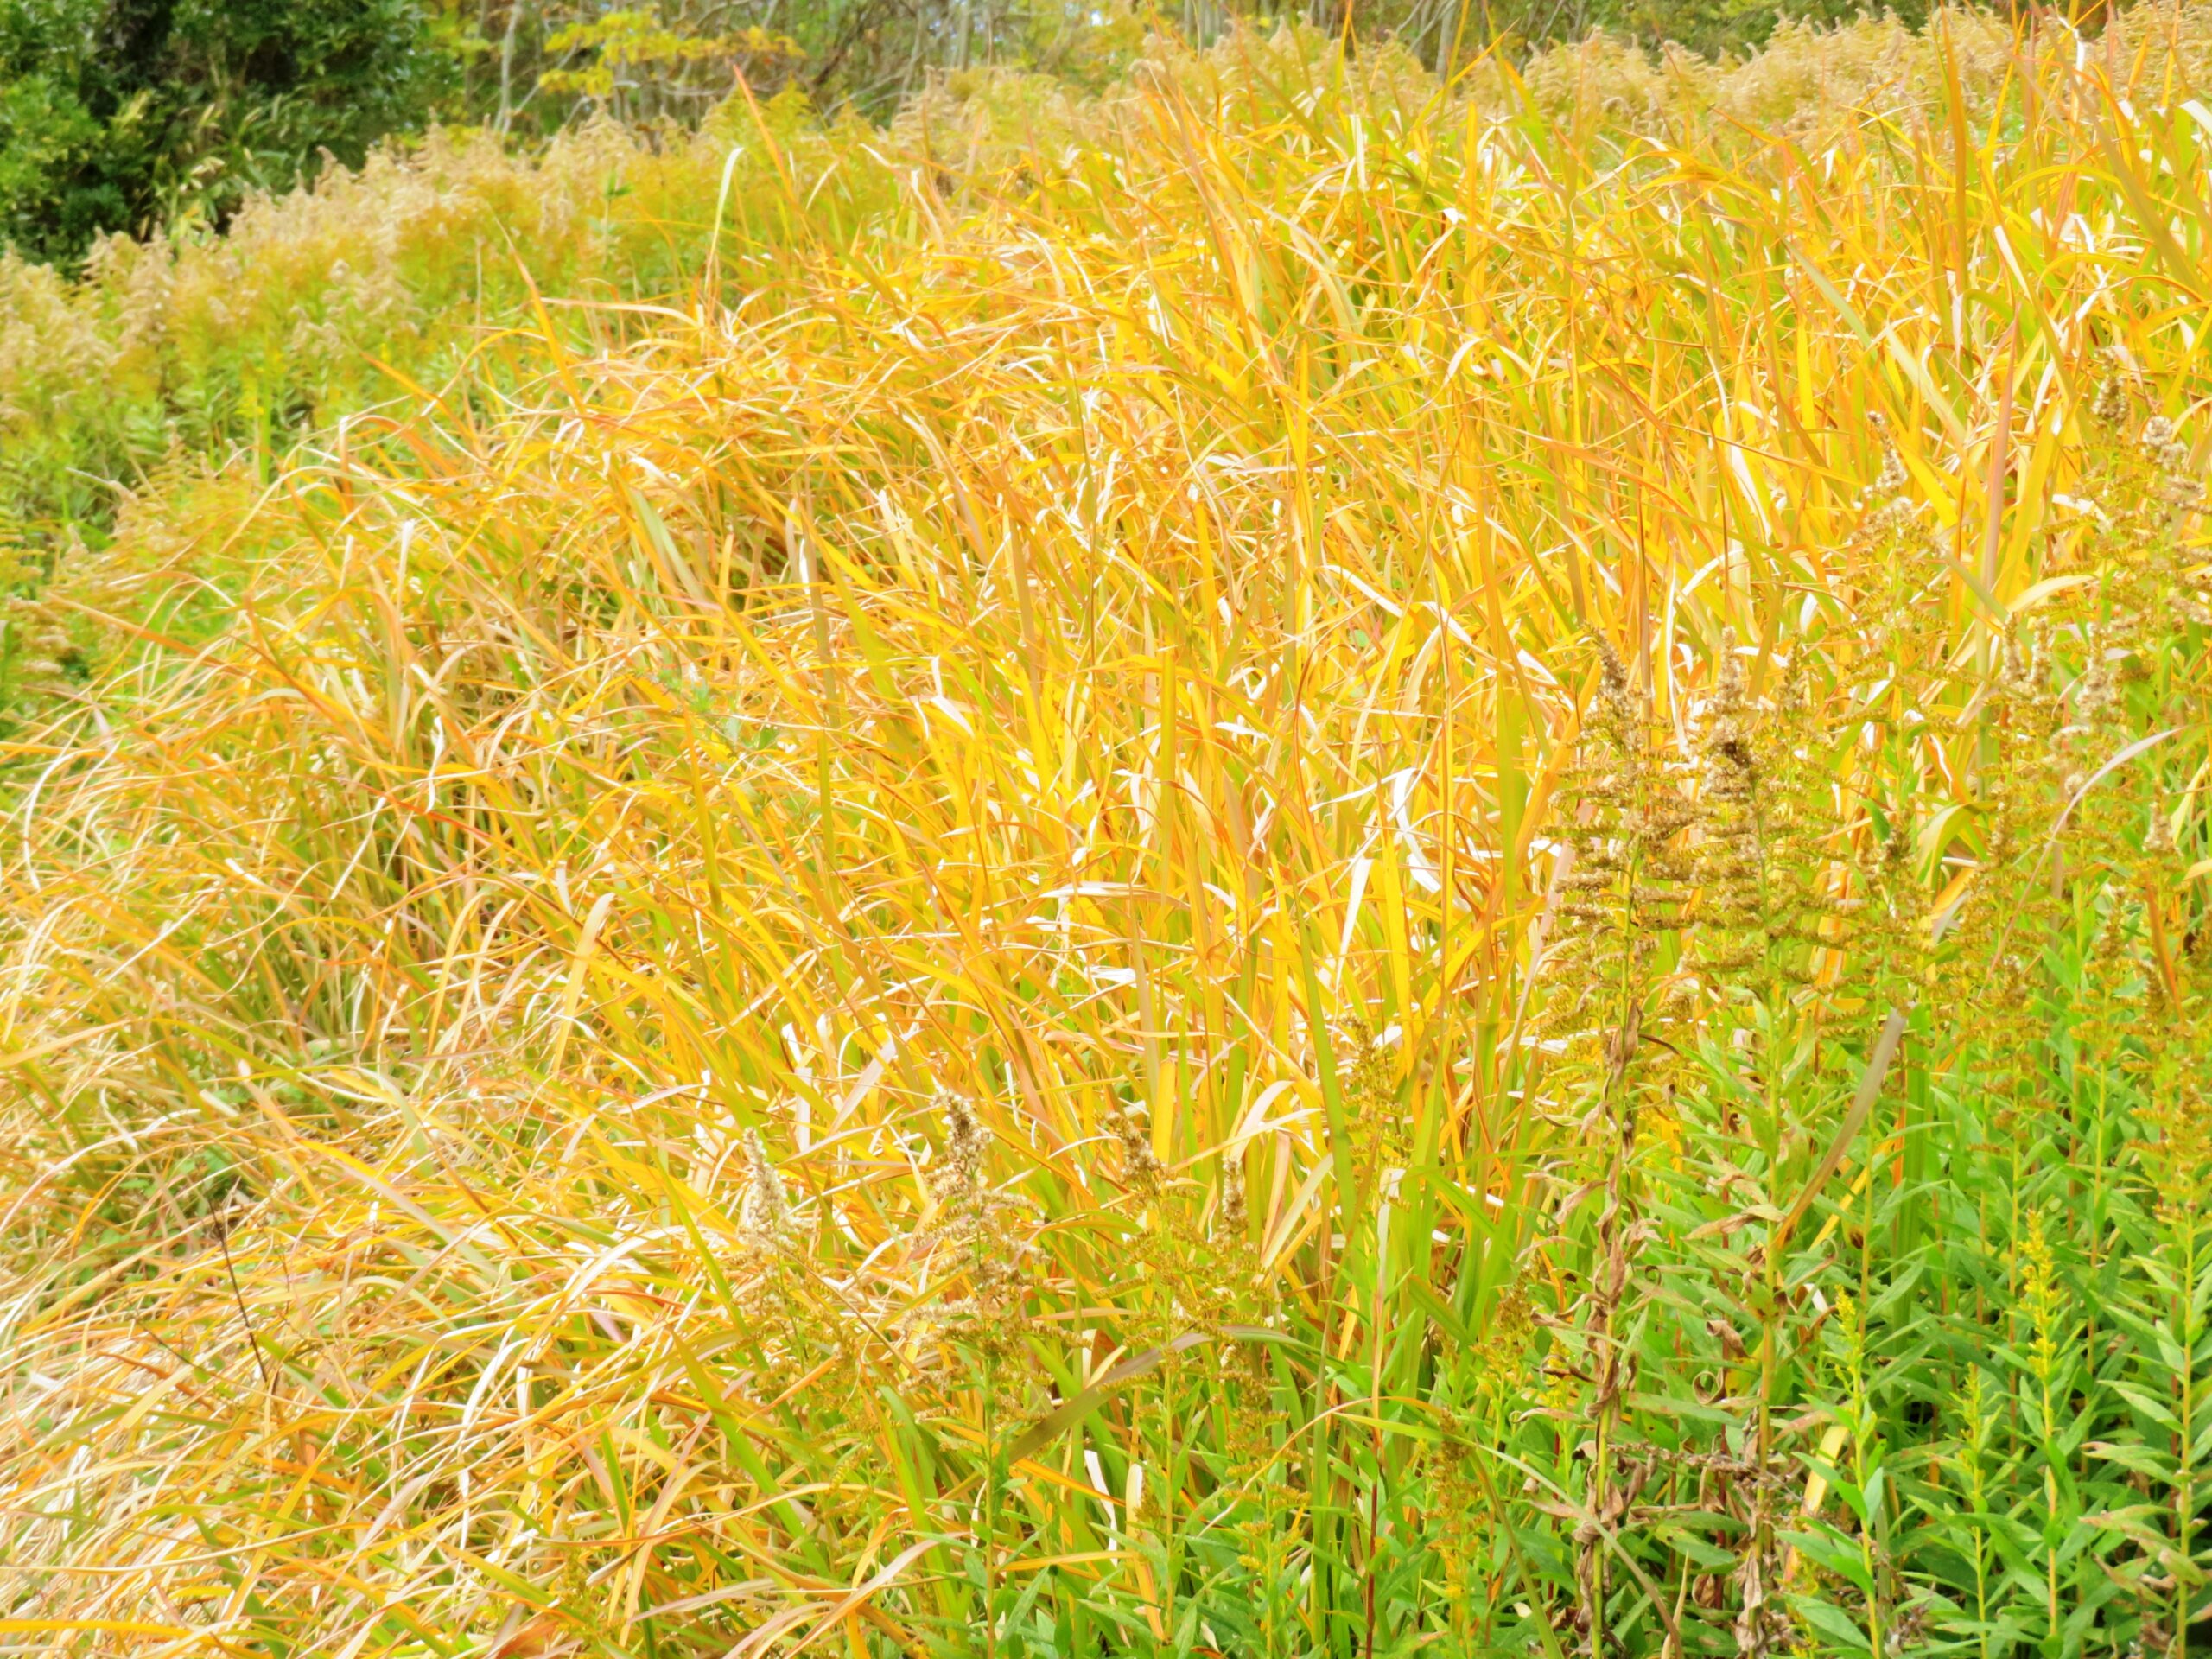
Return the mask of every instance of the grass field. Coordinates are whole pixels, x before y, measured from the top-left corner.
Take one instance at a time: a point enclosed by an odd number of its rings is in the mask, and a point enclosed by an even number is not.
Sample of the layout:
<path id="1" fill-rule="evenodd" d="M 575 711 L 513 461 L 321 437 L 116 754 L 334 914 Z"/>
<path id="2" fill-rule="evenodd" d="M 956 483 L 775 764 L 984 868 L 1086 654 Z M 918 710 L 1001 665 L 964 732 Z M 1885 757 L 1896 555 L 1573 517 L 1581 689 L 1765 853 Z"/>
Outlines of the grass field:
<path id="1" fill-rule="evenodd" d="M 451 148 L 262 213 L 259 245 L 111 252 L 82 287 L 9 275 L 118 353 L 123 271 L 194 271 L 232 321 L 148 301 L 136 436 L 16 330 L 5 373 L 66 394 L 67 456 L 160 454 L 118 512 L 67 504 L 54 458 L 12 448 L 46 538 L 13 613 L 16 710 L 0 874 L 0 1650 L 41 1654 L 795 1656 L 2183 1655 L 2212 1641 L 2211 566 L 2204 522 L 2212 161 L 2212 11 L 2143 9 L 2094 41 L 1952 14 L 1918 36 L 1870 22 L 1724 68 L 1591 45 L 1440 85 L 1409 61 L 1296 32 L 1153 53 L 1122 89 L 1088 100 L 1014 76 L 949 85 L 881 132 L 735 104 L 688 149 L 594 134 L 544 163 Z M 376 332 L 331 287 L 410 225 Z M 221 417 L 177 425 L 181 361 Z"/>

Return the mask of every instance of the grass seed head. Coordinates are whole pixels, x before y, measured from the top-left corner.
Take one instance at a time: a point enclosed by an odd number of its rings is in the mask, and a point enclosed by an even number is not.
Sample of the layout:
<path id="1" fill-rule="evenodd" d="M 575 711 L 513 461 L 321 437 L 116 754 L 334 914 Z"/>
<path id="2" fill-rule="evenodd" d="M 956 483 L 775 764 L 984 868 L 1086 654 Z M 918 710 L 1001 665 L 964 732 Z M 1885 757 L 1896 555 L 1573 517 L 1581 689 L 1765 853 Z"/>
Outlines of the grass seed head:
<path id="1" fill-rule="evenodd" d="M 930 1182 L 931 1198 L 940 1215 L 949 1217 L 973 1217 L 982 1206 L 985 1188 L 985 1157 L 990 1136 L 972 1102 L 950 1090 L 940 1090 L 934 1101 L 945 1135 Z"/>

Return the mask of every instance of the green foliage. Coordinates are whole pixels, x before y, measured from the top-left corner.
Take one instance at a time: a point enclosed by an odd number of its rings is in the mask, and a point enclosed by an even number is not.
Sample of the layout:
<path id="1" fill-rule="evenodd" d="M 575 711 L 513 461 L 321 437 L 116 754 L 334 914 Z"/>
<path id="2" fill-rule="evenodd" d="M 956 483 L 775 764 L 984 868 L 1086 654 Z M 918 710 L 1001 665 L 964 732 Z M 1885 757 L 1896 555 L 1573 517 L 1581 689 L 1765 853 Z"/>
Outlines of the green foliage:
<path id="1" fill-rule="evenodd" d="M 283 189 L 319 169 L 324 152 L 355 167 L 385 134 L 417 126 L 450 82 L 451 58 L 434 49 L 429 20 L 418 0 L 0 0 L 0 237 L 26 256 L 74 261 L 103 233 L 225 220 L 253 191 Z"/>
<path id="2" fill-rule="evenodd" d="M 1529 1390 L 1484 1454 L 1531 1471 L 1541 1500 L 1522 1513 L 1551 1550 L 1548 1618 L 1562 1633 L 1630 1651 L 2092 1653 L 2171 1652 L 2206 1599 L 2201 1470 L 2212 1439 L 2204 1203 L 2209 1110 L 2199 1065 L 2212 984 L 2204 907 L 2188 880 L 2208 849 L 2202 818 L 2173 807 L 2200 769 L 2205 633 L 2171 621 L 2200 609 L 2201 549 L 2169 554 L 2170 500 L 2198 499 L 2193 480 L 2161 476 L 2157 420 L 2148 445 L 2115 444 L 2087 486 L 2118 521 L 2083 542 L 2084 596 L 2024 626 L 1999 674 L 1952 676 L 1908 629 L 1891 632 L 1885 669 L 1837 677 L 1810 706 L 1789 684 L 1752 703 L 1723 675 L 1679 806 L 1608 830 L 1624 772 L 1607 765 L 1570 798 L 1611 855 L 1574 931 L 1612 940 L 1605 973 L 1544 1086 L 1565 1103 L 1620 1096 L 1595 1146 L 1561 1160 L 1556 1191 L 1604 1192 L 1603 1208 L 1567 1201 L 1532 1239 L 1547 1343 L 1528 1351 L 1558 1391 Z M 1906 843 L 1888 830 L 1916 814 L 1912 732 L 1942 723 L 1975 770 L 1974 817 Z M 1694 904 L 1663 910 L 1663 848 L 1682 833 L 1728 851 L 1700 870 Z M 1785 891 L 1821 895 L 1796 925 L 1752 915 Z M 1899 1025 L 1896 1050 L 1870 1039 L 1886 1011 Z M 1761 830 L 1713 837 L 1715 806 L 1737 823 Z M 1921 544 L 1877 538 L 1909 563 Z M 1672 747 L 1638 722 L 1636 747 Z"/>

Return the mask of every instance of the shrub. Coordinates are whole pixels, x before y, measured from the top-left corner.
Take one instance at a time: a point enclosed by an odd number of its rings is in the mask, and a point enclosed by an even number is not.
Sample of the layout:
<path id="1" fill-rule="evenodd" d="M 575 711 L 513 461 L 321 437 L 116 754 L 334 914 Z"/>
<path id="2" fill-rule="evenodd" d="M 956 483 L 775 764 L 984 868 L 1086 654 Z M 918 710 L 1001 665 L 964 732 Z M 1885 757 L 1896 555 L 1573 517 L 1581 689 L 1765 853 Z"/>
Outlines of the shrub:
<path id="1" fill-rule="evenodd" d="M 102 234 L 223 221 L 253 192 L 284 188 L 320 169 L 326 154 L 354 167 L 383 135 L 417 125 L 449 82 L 450 59 L 433 48 L 426 13 L 416 0 L 7 0 L 0 7 L 0 238 L 27 257 L 73 262 Z"/>

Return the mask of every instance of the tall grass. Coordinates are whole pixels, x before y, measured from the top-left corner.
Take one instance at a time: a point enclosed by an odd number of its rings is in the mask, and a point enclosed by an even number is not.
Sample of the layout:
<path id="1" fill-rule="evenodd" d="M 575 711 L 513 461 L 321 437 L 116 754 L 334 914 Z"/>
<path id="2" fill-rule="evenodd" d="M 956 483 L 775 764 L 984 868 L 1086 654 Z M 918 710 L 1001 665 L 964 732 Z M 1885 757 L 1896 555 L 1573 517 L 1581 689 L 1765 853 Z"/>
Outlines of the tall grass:
<path id="1" fill-rule="evenodd" d="M 952 136 L 925 103 L 874 153 L 909 158 L 862 235 L 810 230 L 854 150 L 812 139 L 758 149 L 772 194 L 715 257 L 782 226 L 777 290 L 700 278 L 598 351 L 545 315 L 540 375 L 489 397 L 460 385 L 291 458 L 148 497 L 46 600 L 105 630 L 92 678 L 56 687 L 7 824 L 1 1631 L 29 1652 L 788 1654 L 2184 1653 L 2204 1609 L 2212 1241 L 2207 1238 L 2206 593 L 2201 472 L 2209 132 L 2187 79 L 2202 20 L 2177 13 L 2106 45 L 1988 43 L 1964 17 L 1787 132 L 1684 105 L 1452 88 L 1301 33 L 1154 57 L 1122 92 L 1069 105 L 1025 82 L 977 87 Z"/>
<path id="2" fill-rule="evenodd" d="M 464 373 L 481 388 L 518 371 L 499 331 L 530 321 L 533 292 L 570 302 L 658 299 L 681 285 L 711 238 L 717 208 L 742 216 L 761 179 L 742 159 L 720 189 L 726 158 L 760 126 L 802 153 L 826 145 L 794 94 L 757 111 L 739 102 L 718 111 L 699 133 L 641 136 L 604 124 L 563 133 L 535 154 L 509 150 L 487 134 L 451 133 L 378 154 L 359 173 L 333 165 L 312 188 L 249 201 L 225 234 L 105 239 L 77 280 L 9 254 L 0 263 L 0 531 L 25 576 L 43 577 L 76 543 L 105 542 L 119 499 L 178 469 L 242 453 L 270 467 L 303 435 Z M 870 213 L 891 191 L 881 168 L 850 168 L 812 207 L 808 233 L 830 237 Z M 772 282 L 777 223 L 772 214 L 728 248 L 733 277 Z M 593 318 L 603 340 L 620 319 L 604 311 Z"/>

